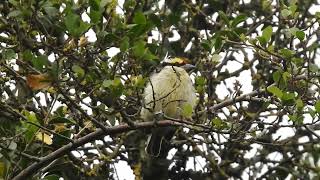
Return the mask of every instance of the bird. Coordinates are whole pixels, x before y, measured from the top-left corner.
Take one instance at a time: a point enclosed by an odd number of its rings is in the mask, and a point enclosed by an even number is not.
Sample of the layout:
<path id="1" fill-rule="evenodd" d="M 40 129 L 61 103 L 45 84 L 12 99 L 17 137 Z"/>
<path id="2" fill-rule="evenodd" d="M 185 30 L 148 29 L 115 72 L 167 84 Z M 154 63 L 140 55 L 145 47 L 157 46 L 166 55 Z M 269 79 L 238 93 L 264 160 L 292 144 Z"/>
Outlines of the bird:
<path id="1" fill-rule="evenodd" d="M 187 71 L 196 66 L 189 64 L 186 58 L 175 57 L 173 58 L 165 58 L 162 64 L 162 69 L 155 72 L 151 75 L 148 82 L 145 87 L 143 95 L 144 105 L 141 110 L 141 118 L 145 121 L 156 121 L 164 119 L 163 117 L 168 117 L 177 119 L 182 118 L 191 119 L 192 113 L 189 113 L 188 117 L 183 117 L 183 112 L 185 107 L 191 107 L 193 111 L 196 104 L 196 92 L 191 79 Z M 148 155 L 156 157 L 162 156 L 167 153 L 164 146 L 169 144 L 170 140 L 174 136 L 176 129 L 175 127 L 155 127 L 151 130 L 151 134 L 148 139 L 145 150 Z M 159 119 L 159 114 L 162 115 L 162 119 Z"/>

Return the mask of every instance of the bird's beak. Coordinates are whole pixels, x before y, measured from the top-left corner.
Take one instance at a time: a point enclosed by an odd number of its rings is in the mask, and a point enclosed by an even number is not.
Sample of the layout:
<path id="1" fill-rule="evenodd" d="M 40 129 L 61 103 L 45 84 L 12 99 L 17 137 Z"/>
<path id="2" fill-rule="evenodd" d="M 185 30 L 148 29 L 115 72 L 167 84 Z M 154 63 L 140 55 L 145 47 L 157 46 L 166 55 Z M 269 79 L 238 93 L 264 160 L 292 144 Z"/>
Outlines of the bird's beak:
<path id="1" fill-rule="evenodd" d="M 196 66 L 195 66 L 191 64 L 186 64 L 182 66 L 180 66 L 188 72 L 192 72 L 192 70 L 194 70 Z"/>

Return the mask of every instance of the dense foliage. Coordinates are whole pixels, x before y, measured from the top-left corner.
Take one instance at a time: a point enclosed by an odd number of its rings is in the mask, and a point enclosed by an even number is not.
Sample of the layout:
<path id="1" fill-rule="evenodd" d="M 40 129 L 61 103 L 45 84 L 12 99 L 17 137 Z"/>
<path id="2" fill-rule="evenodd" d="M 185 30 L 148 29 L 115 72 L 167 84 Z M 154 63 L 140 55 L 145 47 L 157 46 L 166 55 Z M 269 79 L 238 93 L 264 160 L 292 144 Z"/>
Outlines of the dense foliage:
<path id="1" fill-rule="evenodd" d="M 0 8 L 0 179 L 60 179 L 115 179 L 122 170 L 115 168 L 114 164 L 120 161 L 127 161 L 136 179 L 196 179 L 217 179 L 238 178 L 249 179 L 277 178 L 309 179 L 319 176 L 320 134 L 319 68 L 316 61 L 319 57 L 319 11 L 319 2 L 315 0 L 198 0 L 136 1 L 94 0 L 1 0 Z M 149 76 L 167 54 L 187 58 L 198 68 L 191 75 L 197 91 L 198 103 L 191 121 L 172 119 L 161 122 L 158 126 L 180 126 L 172 142 L 168 158 L 153 158 L 146 155 L 144 151 L 147 135 L 154 124 L 150 122 L 143 122 L 139 116 L 142 104 L 142 93 Z M 185 107 L 184 113 L 192 113 L 191 109 Z"/>

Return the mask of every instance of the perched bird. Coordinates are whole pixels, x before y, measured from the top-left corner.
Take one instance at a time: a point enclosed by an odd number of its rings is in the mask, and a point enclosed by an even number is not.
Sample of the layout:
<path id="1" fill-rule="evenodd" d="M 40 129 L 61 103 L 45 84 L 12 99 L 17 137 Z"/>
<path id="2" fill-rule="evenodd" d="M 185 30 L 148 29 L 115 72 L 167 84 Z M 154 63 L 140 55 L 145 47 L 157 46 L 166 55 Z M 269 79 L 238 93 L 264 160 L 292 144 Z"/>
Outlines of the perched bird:
<path id="1" fill-rule="evenodd" d="M 164 116 L 174 118 L 181 118 L 183 115 L 183 111 L 186 106 L 193 109 L 196 104 L 196 96 L 194 87 L 192 82 L 187 72 L 192 66 L 191 64 L 187 64 L 187 60 L 182 58 L 168 58 L 162 63 L 163 67 L 161 70 L 152 74 L 144 90 L 144 106 L 141 111 L 141 117 L 146 121 L 156 121 L 159 117 L 157 119 L 157 114 L 161 114 Z M 172 127 L 156 127 L 152 129 L 151 135 L 148 139 L 146 147 L 146 152 L 150 155 L 156 157 L 164 153 L 164 145 L 169 143 L 175 132 L 176 128 Z M 183 117 L 186 118 L 192 118 L 190 117 Z"/>

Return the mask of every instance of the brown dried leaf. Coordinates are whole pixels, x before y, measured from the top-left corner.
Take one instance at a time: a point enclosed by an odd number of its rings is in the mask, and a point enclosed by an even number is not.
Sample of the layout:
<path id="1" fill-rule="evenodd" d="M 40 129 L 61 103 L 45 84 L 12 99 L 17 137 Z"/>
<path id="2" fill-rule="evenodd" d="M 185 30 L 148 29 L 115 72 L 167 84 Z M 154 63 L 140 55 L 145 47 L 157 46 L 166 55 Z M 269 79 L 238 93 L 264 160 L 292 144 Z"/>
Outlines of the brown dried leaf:
<path id="1" fill-rule="evenodd" d="M 39 90 L 50 87 L 52 82 L 52 78 L 50 78 L 50 76 L 46 74 L 39 74 L 37 75 L 33 74 L 29 74 L 31 75 L 27 75 L 27 84 L 31 89 L 35 91 L 35 90 Z"/>

